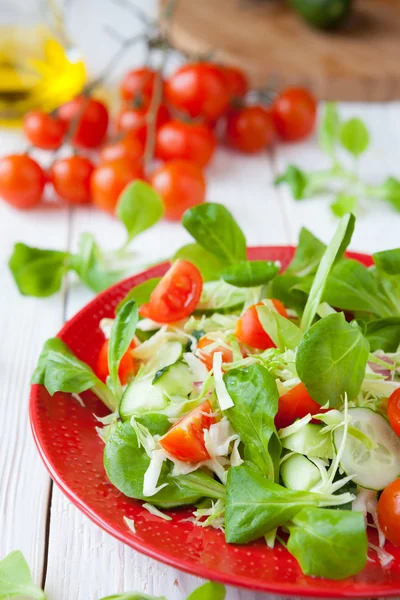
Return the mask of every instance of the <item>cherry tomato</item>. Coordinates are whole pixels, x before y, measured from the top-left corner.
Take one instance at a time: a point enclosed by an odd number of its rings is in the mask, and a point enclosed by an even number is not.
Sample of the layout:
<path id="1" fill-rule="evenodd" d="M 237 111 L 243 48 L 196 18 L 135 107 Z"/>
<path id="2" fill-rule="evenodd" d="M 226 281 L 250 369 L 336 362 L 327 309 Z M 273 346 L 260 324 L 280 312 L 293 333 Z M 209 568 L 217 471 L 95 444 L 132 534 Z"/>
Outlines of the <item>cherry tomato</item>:
<path id="1" fill-rule="evenodd" d="M 382 493 L 379 499 L 377 507 L 378 519 L 379 525 L 386 538 L 396 546 L 400 545 L 400 477 L 387 486 Z"/>
<path id="2" fill-rule="evenodd" d="M 101 163 L 107 162 L 124 157 L 127 157 L 135 162 L 143 156 L 144 148 L 143 144 L 135 134 L 131 132 L 125 134 L 122 138 L 117 141 L 109 143 L 102 148 L 99 154 L 99 159 Z"/>
<path id="3" fill-rule="evenodd" d="M 304 384 L 300 383 L 279 398 L 278 411 L 275 420 L 275 424 L 278 429 L 289 426 L 298 418 L 302 418 L 310 413 L 312 415 L 322 412 L 321 406 L 312 399 L 308 393 Z"/>
<path id="4" fill-rule="evenodd" d="M 272 113 L 276 129 L 280 137 L 286 141 L 298 141 L 310 135 L 314 128 L 316 120 L 317 106 L 315 98 L 308 90 L 301 88 L 288 88 L 276 99 L 272 107 Z"/>
<path id="5" fill-rule="evenodd" d="M 77 123 L 76 129 L 72 139 L 72 144 L 79 147 L 91 149 L 100 146 L 104 140 L 107 132 L 109 119 L 108 111 L 104 103 L 94 99 L 82 96 L 79 96 L 73 100 L 59 107 L 57 113 L 60 119 L 64 121 L 71 129 L 75 127 L 75 120 Z"/>
<path id="6" fill-rule="evenodd" d="M 139 107 L 124 107 L 117 116 L 115 123 L 117 131 L 131 132 L 135 134 L 144 145 L 146 141 L 148 124 L 147 121 L 150 104 L 150 100 L 148 97 Z M 161 104 L 158 110 L 156 120 L 156 130 L 169 120 L 170 117 L 169 112 L 165 105 Z"/>
<path id="7" fill-rule="evenodd" d="M 231 102 L 238 99 L 243 98 L 246 94 L 249 88 L 249 83 L 247 77 L 243 71 L 237 67 L 233 67 L 223 66 L 221 68 L 225 79 L 229 94 Z"/>
<path id="8" fill-rule="evenodd" d="M 64 200 L 72 204 L 81 204 L 90 202 L 91 198 L 90 185 L 92 173 L 94 169 L 93 163 L 88 159 L 78 155 L 55 160 L 50 169 L 50 178 L 58 195 Z"/>
<path id="9" fill-rule="evenodd" d="M 121 384 L 125 386 L 136 372 L 136 362 L 130 351 L 136 347 L 135 341 L 132 341 L 127 352 L 123 356 L 120 363 L 118 373 Z M 108 357 L 108 340 L 105 340 L 100 350 L 97 360 L 95 371 L 100 380 L 105 383 L 109 374 Z"/>
<path id="10" fill-rule="evenodd" d="M 258 318 L 257 307 L 262 305 L 262 302 L 249 307 L 240 318 L 236 326 L 235 335 L 241 342 L 255 348 L 264 350 L 276 346 L 263 328 Z M 278 299 L 271 299 L 278 313 L 287 318 L 288 316 L 285 307 Z"/>
<path id="11" fill-rule="evenodd" d="M 222 352 L 222 363 L 229 363 L 233 361 L 233 354 L 231 350 L 223 346 L 219 345 L 214 346 L 210 351 L 206 348 L 212 344 L 216 344 L 216 341 L 206 336 L 204 336 L 199 339 L 197 346 L 197 349 L 199 349 L 198 356 L 200 359 L 206 366 L 210 371 L 213 367 L 213 357 L 215 352 Z"/>
<path id="12" fill-rule="evenodd" d="M 57 116 L 43 112 L 38 110 L 29 112 L 25 115 L 23 125 L 25 136 L 31 144 L 38 148 L 46 150 L 54 150 L 60 147 L 66 133 L 67 127 L 66 123 Z"/>
<path id="13" fill-rule="evenodd" d="M 164 215 L 166 219 L 173 220 L 180 220 L 184 212 L 189 208 L 205 201 L 206 183 L 203 173 L 199 166 L 192 162 L 181 160 L 174 160 L 166 163 L 153 173 L 151 180 L 151 185 L 162 197 L 165 209 Z"/>
<path id="14" fill-rule="evenodd" d="M 391 395 L 388 400 L 387 409 L 388 418 L 391 425 L 396 434 L 400 437 L 400 389 L 394 391 Z"/>
<path id="15" fill-rule="evenodd" d="M 0 196 L 8 203 L 19 209 L 28 209 L 40 203 L 45 185 L 46 181 L 46 176 L 43 170 L 38 163 L 26 154 L 15 154 L 2 157 L 0 160 Z"/>
<path id="16" fill-rule="evenodd" d="M 127 157 L 123 157 L 101 165 L 94 169 L 91 180 L 91 192 L 93 203 L 98 207 L 113 214 L 119 197 L 121 193 L 128 183 L 135 180 L 144 178 L 143 167 L 138 163 L 133 161 Z"/>
<path id="17" fill-rule="evenodd" d="M 205 446 L 204 437 L 204 429 L 208 429 L 217 420 L 212 415 L 212 408 L 208 400 L 206 400 L 192 411 L 180 419 L 160 440 L 160 445 L 172 456 L 182 461 L 195 463 L 208 460 L 210 456 Z"/>
<path id="18" fill-rule="evenodd" d="M 155 153 L 156 157 L 166 161 L 176 159 L 189 160 L 203 167 L 209 163 L 215 151 L 217 143 L 216 137 L 213 131 L 206 125 L 198 123 L 175 120 L 171 120 L 163 125 L 157 132 Z"/>
<path id="19" fill-rule="evenodd" d="M 228 107 L 230 96 L 227 83 L 221 68 L 209 62 L 186 64 L 176 71 L 165 84 L 165 95 L 167 102 L 179 110 L 192 117 L 202 117 L 209 121 L 215 121 L 225 113 Z"/>
<path id="20" fill-rule="evenodd" d="M 270 146 L 274 140 L 275 134 L 275 129 L 273 119 L 270 111 L 261 106 L 248 106 L 234 111 L 232 111 L 228 114 L 226 124 L 226 141 L 232 147 L 246 153 L 257 153 Z"/>
<path id="21" fill-rule="evenodd" d="M 176 260 L 154 289 L 147 304 L 142 305 L 139 312 L 141 316 L 150 318 L 156 322 L 167 323 L 178 321 L 189 316 L 195 309 L 200 299 L 203 284 L 202 277 L 196 266 L 189 262 L 184 260 Z"/>
<path id="22" fill-rule="evenodd" d="M 140 95 L 150 97 L 152 97 L 156 78 L 156 71 L 148 67 L 144 67 L 139 69 L 134 69 L 128 72 L 122 79 L 120 86 L 120 95 L 123 100 L 127 102 L 137 99 Z"/>

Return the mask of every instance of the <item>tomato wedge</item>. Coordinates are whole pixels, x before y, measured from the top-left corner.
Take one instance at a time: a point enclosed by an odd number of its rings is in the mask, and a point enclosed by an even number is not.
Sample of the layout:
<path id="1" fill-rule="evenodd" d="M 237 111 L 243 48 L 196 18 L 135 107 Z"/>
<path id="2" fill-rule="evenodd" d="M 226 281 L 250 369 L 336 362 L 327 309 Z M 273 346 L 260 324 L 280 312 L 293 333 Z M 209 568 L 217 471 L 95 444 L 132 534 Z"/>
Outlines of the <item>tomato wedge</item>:
<path id="1" fill-rule="evenodd" d="M 396 434 L 400 437 L 400 389 L 396 389 L 391 395 L 388 400 L 387 409 L 388 418 L 391 425 Z"/>
<path id="2" fill-rule="evenodd" d="M 209 346 L 216 343 L 215 340 L 211 339 L 206 336 L 202 336 L 198 341 L 197 348 L 201 352 L 198 352 L 198 357 L 206 366 L 210 371 L 213 366 L 213 357 L 215 352 L 222 352 L 222 363 L 228 363 L 233 361 L 233 355 L 232 350 L 221 345 L 214 346 L 211 350 L 207 350 L 207 346 Z"/>
<path id="3" fill-rule="evenodd" d="M 400 546 L 400 477 L 387 486 L 382 493 L 379 499 L 377 507 L 378 519 L 380 527 L 386 538 L 396 546 Z"/>
<path id="4" fill-rule="evenodd" d="M 204 442 L 204 429 L 208 429 L 217 420 L 212 415 L 212 407 L 207 399 L 201 404 L 182 418 L 160 439 L 160 443 L 164 450 L 174 457 L 184 462 L 201 462 L 210 458 Z"/>
<path id="5" fill-rule="evenodd" d="M 264 350 L 266 349 L 275 347 L 274 343 L 263 328 L 259 320 L 257 312 L 257 306 L 262 306 L 261 301 L 260 303 L 250 306 L 240 318 L 237 324 L 235 332 L 236 337 L 243 343 L 255 348 Z M 287 319 L 288 315 L 282 302 L 276 299 L 272 299 L 272 302 L 279 313 Z"/>
<path id="6" fill-rule="evenodd" d="M 125 353 L 120 362 L 118 374 L 122 385 L 126 385 L 136 371 L 136 362 L 130 351 L 136 347 L 135 341 L 132 341 L 127 352 Z M 100 350 L 97 360 L 95 371 L 101 381 L 105 382 L 109 374 L 108 359 L 108 340 L 105 340 Z"/>
<path id="7" fill-rule="evenodd" d="M 296 419 L 305 417 L 309 412 L 311 415 L 323 412 L 320 405 L 313 400 L 308 393 L 304 384 L 301 382 L 279 398 L 278 411 L 275 417 L 275 423 L 277 430 L 291 425 Z"/>
<path id="8" fill-rule="evenodd" d="M 202 290 L 203 282 L 201 274 L 195 265 L 185 260 L 177 260 L 168 271 L 154 289 L 147 304 L 142 305 L 139 311 L 140 315 L 161 323 L 168 323 L 180 320 L 189 316 L 194 310 L 199 302 Z"/>

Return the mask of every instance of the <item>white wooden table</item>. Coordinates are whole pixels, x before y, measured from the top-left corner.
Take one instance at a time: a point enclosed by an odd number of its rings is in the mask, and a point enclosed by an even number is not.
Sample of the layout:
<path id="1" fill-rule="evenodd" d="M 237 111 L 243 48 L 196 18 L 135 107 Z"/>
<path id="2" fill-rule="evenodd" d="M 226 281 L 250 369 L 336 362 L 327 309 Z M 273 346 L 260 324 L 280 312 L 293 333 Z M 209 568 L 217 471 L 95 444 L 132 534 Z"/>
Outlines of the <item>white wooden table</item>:
<path id="1" fill-rule="evenodd" d="M 146 557 L 118 542 L 95 526 L 72 505 L 50 481 L 35 449 L 28 422 L 29 380 L 44 340 L 54 335 L 69 318 L 91 298 L 92 294 L 70 279 L 60 294 L 46 300 L 24 298 L 18 294 L 7 268 L 7 260 L 16 241 L 62 250 L 74 250 L 81 231 L 92 231 L 102 244 L 111 248 L 123 234 L 121 226 L 108 216 L 90 209 L 42 209 L 28 213 L 16 212 L 0 201 L 0 483 L 0 557 L 15 549 L 22 550 L 32 568 L 36 582 L 44 584 L 50 600 L 96 600 L 112 593 L 134 590 L 165 596 L 170 600 L 183 600 L 201 581 Z M 226 204 L 244 229 L 250 245 L 295 243 L 301 226 L 305 225 L 326 242 L 336 225 L 325 199 L 295 202 L 285 188 L 274 189 L 272 180 L 290 161 L 308 168 L 324 167 L 314 138 L 305 143 L 278 147 L 271 153 L 264 153 L 254 157 L 246 157 L 221 149 L 208 173 L 208 200 Z M 370 105 L 341 105 L 344 116 L 358 115 L 366 120 L 373 137 L 372 148 L 363 162 L 363 169 L 370 182 L 378 182 L 389 173 L 400 177 L 400 104 Z M 370 202 L 367 213 L 359 217 L 352 245 L 352 249 L 367 252 L 399 246 L 400 216 L 382 202 Z M 139 263 L 168 256 L 189 238 L 179 225 L 163 222 L 140 238 L 135 246 L 140 252 Z M 0 154 L 22 147 L 19 134 L 0 131 Z M 231 588 L 227 600 L 255 600 L 265 596 Z M 85 13 L 88 2 L 80 4 L 80 18 L 86 25 Z M 87 52 L 90 57 L 90 45 L 85 39 Z"/>

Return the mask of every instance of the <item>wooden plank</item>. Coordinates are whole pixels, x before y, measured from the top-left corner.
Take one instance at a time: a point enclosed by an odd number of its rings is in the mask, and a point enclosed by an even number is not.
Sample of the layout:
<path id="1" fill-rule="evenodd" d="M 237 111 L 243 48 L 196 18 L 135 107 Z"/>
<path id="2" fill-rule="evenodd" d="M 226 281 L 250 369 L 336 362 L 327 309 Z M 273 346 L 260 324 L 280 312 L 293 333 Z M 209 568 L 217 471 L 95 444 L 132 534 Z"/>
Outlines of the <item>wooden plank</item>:
<path id="1" fill-rule="evenodd" d="M 58 489 L 53 490 L 49 545 L 49 557 L 46 590 L 49 596 L 62 600 L 94 600 L 111 593 L 133 590 L 159 595 L 165 595 L 168 600 L 181 600 L 201 582 L 199 578 L 193 577 L 159 563 L 126 547 L 103 532 L 71 505 Z M 225 203 L 238 220 L 246 233 L 250 244 L 283 244 L 288 242 L 287 235 L 277 195 L 271 184 L 272 176 L 270 161 L 266 153 L 256 157 L 247 157 L 221 149 L 208 173 L 209 187 L 208 200 Z M 154 229 L 142 235 L 132 247 L 141 251 L 137 263 L 149 262 L 171 255 L 179 246 L 189 241 L 189 236 L 179 224 L 162 222 Z M 123 233 L 121 225 L 107 216 L 86 208 L 74 212 L 72 223 L 72 247 L 76 247 L 79 234 L 83 231 L 92 231 L 105 247 L 113 248 L 119 244 Z M 70 285 L 67 306 L 67 316 L 70 317 L 89 300 L 92 294 L 78 285 Z M 250 592 L 231 589 L 228 600 L 255 600 L 260 597 Z"/>
<path id="2" fill-rule="evenodd" d="M 16 288 L 7 267 L 7 262 L 16 241 L 22 241 L 30 245 L 60 249 L 66 249 L 68 236 L 67 209 L 42 209 L 30 212 L 19 212 L 0 201 L 0 339 L 0 404 L 2 411 L 0 422 L 0 437 L 1 441 L 0 466 L 1 489 L 0 500 L 0 558 L 12 550 L 22 550 L 32 569 L 36 581 L 41 582 L 46 541 L 45 537 L 50 480 L 46 473 L 33 442 L 29 424 L 28 413 L 29 381 L 44 341 L 59 329 L 63 319 L 63 295 L 59 294 L 49 299 L 41 300 L 21 296 Z M 19 134 L 1 131 L 0 155 L 13 149 L 20 149 L 24 142 Z"/>

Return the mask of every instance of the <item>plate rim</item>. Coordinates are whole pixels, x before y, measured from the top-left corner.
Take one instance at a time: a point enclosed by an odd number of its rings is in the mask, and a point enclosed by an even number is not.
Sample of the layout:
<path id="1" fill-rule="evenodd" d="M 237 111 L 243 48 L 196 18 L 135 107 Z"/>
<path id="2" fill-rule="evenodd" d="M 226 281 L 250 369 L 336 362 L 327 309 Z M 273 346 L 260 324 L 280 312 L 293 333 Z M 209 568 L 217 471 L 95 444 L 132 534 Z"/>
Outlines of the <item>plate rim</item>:
<path id="1" fill-rule="evenodd" d="M 249 590 L 280 595 L 288 595 L 300 597 L 315 597 L 334 598 L 343 597 L 364 598 L 368 596 L 381 597 L 398 597 L 400 593 L 400 583 L 395 587 L 380 584 L 371 589 L 371 584 L 360 584 L 358 590 L 332 590 L 328 588 L 330 580 L 326 578 L 327 586 L 324 590 L 319 586 L 313 586 L 313 578 L 309 578 L 310 582 L 309 586 L 300 590 L 296 583 L 268 581 L 259 582 L 244 575 L 234 575 L 199 564 L 195 565 L 184 558 L 178 558 L 171 555 L 165 550 L 155 548 L 152 544 L 134 538 L 115 529 L 83 500 L 65 480 L 46 453 L 37 420 L 36 407 L 37 390 L 42 386 L 33 383 L 30 387 L 29 408 L 29 419 L 33 438 L 37 449 L 42 461 L 51 478 L 57 486 L 72 503 L 76 507 L 95 524 L 107 533 L 137 551 L 153 559 L 190 574 L 201 578 L 220 582 L 224 584 Z M 123 284 L 139 276 L 144 277 L 144 281 L 156 275 L 159 270 L 169 266 L 169 261 L 164 261 L 158 264 L 124 279 L 96 295 L 86 304 L 70 319 L 66 321 L 56 336 L 61 338 L 67 328 L 91 308 L 92 304 L 108 294 L 113 289 L 117 289 Z M 293 245 L 264 245 L 247 247 L 249 255 L 268 250 L 289 250 L 294 251 L 297 247 Z M 349 257 L 359 260 L 363 260 L 372 263 L 372 257 L 368 254 L 357 252 L 348 252 Z M 320 578 L 315 578 L 315 582 L 321 582 Z"/>

